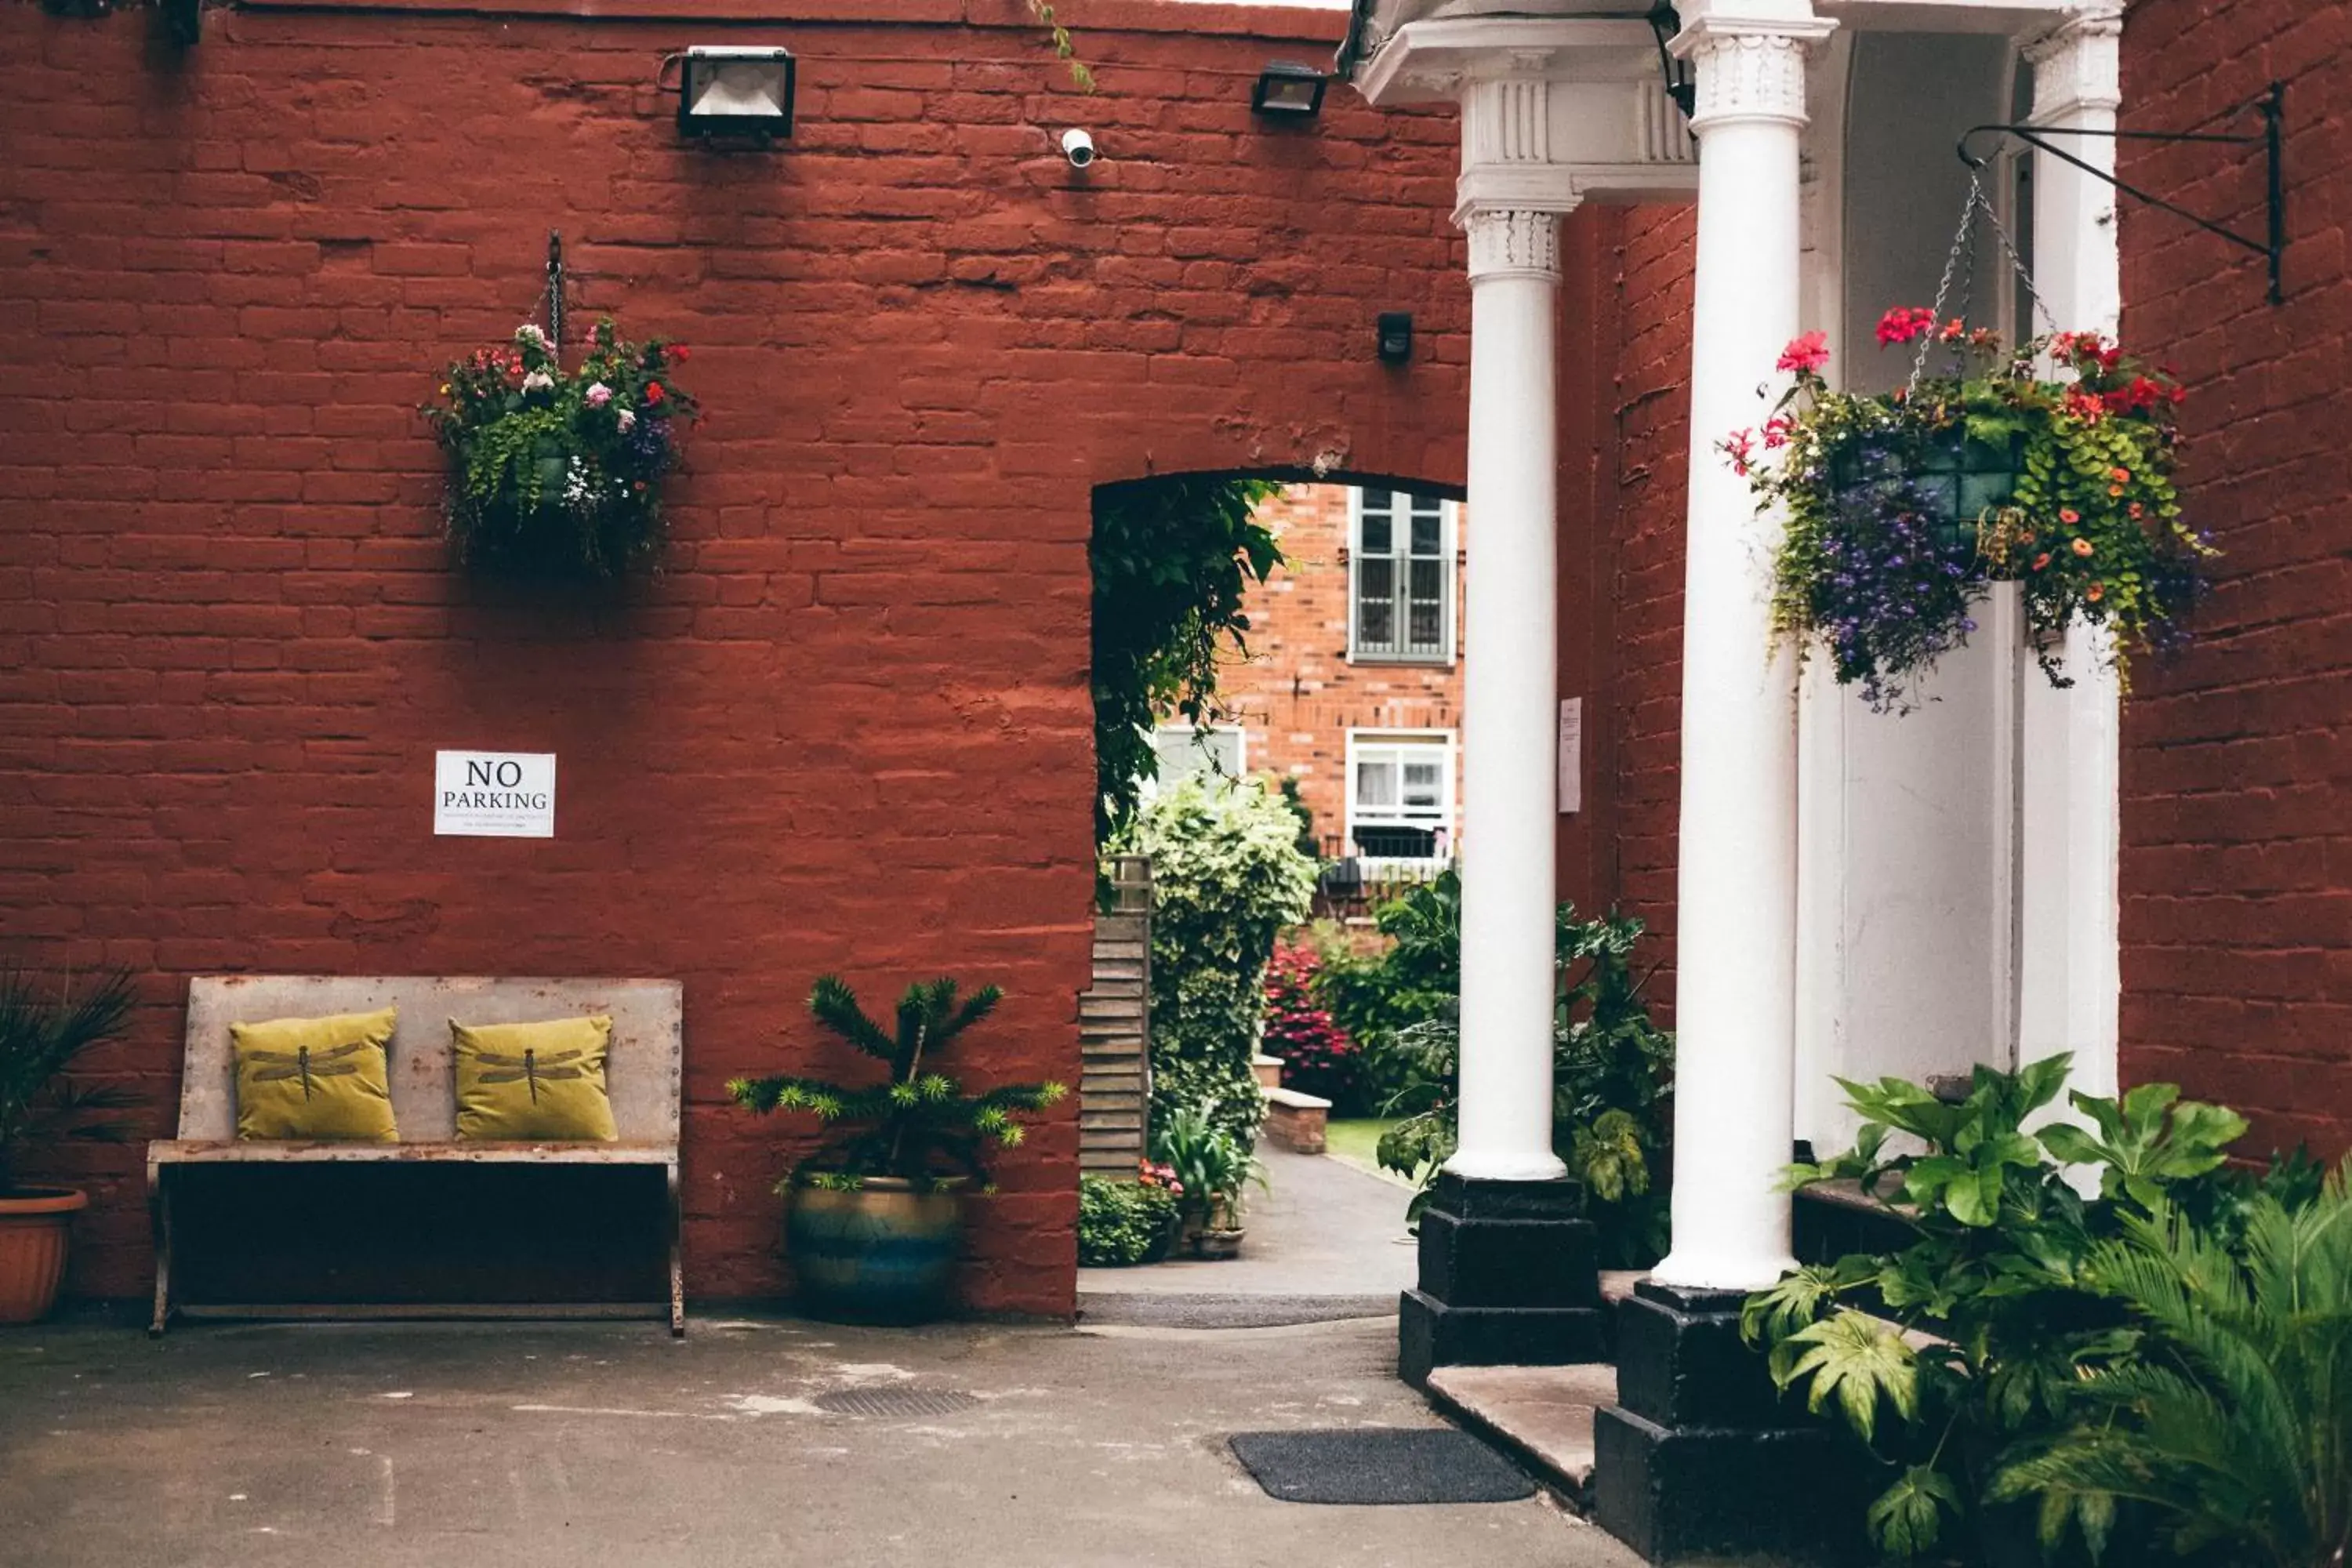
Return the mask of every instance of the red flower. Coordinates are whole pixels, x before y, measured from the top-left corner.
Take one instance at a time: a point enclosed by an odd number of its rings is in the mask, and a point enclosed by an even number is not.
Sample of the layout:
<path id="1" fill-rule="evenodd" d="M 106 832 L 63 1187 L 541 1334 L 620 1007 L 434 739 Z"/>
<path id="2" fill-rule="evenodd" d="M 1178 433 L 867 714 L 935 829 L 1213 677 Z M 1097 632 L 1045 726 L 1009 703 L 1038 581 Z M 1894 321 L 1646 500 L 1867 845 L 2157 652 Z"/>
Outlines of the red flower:
<path id="1" fill-rule="evenodd" d="M 2037 555 L 2032 563 L 2032 569 L 2037 572 L 2045 568 L 2049 563 L 2052 558 L 2048 552 L 2043 552 Z"/>
<path id="2" fill-rule="evenodd" d="M 2078 388 L 2070 388 L 2065 396 L 2064 410 L 2085 425 L 2097 425 L 2107 416 L 2108 408 L 2104 399 L 2097 395 L 2085 392 Z"/>
<path id="3" fill-rule="evenodd" d="M 647 383 L 644 392 L 644 400 L 648 406 L 656 405 L 663 402 L 666 395 L 659 382 Z"/>
<path id="4" fill-rule="evenodd" d="M 1778 371 L 1802 374 L 1816 373 L 1830 362 L 1826 331 L 1816 331 L 1806 333 L 1792 341 L 1784 350 L 1776 365 Z"/>
<path id="5" fill-rule="evenodd" d="M 1964 321 L 1957 318 L 1945 323 L 1938 332 L 1940 340 L 1948 343 L 1958 342 L 1967 335 L 1967 328 Z"/>
<path id="6" fill-rule="evenodd" d="M 687 346 L 680 344 L 672 346 L 669 352 L 673 359 L 678 363 L 686 363 L 690 357 L 690 352 Z"/>
<path id="7" fill-rule="evenodd" d="M 1910 343 L 1935 327 L 1937 319 L 1934 310 L 1923 307 L 1896 307 L 1885 312 L 1876 329 L 1877 341 L 1881 347 Z"/>
<path id="8" fill-rule="evenodd" d="M 1767 450 L 1785 447 L 1796 424 L 1791 416 L 1777 415 L 1768 420 L 1763 431 L 1763 445 Z"/>

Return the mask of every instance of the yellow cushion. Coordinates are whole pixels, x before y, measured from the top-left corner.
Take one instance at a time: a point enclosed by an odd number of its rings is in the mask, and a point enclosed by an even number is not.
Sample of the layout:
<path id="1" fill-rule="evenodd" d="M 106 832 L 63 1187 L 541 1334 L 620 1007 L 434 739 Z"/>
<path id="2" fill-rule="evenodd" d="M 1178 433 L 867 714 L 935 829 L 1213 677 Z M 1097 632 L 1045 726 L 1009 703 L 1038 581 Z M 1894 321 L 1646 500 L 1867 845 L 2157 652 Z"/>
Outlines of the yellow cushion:
<path id="1" fill-rule="evenodd" d="M 604 1079 L 612 1018 L 600 1016 L 534 1023 L 468 1026 L 451 1020 L 456 1063 L 457 1132 L 459 1139 L 492 1141 L 614 1141 L 617 1136 Z"/>
<path id="2" fill-rule="evenodd" d="M 237 1108 L 237 1136 L 241 1141 L 322 1140 L 391 1142 L 398 1140 L 389 1089 L 387 1053 L 396 1023 L 395 1009 L 381 1012 L 231 1024 Z"/>

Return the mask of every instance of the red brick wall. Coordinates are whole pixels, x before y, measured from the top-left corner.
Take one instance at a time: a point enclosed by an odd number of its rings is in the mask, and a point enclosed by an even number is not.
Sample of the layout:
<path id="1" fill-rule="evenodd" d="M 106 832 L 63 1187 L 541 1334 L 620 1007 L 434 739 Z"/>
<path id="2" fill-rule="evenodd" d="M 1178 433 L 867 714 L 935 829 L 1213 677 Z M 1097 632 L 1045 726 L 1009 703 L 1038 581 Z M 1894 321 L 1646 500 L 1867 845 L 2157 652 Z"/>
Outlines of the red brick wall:
<path id="1" fill-rule="evenodd" d="M 2263 263 L 2166 214 L 2125 203 L 2122 220 L 2126 342 L 2179 369 L 2196 395 L 2184 410 L 2189 515 L 2225 550 L 2194 649 L 2175 668 L 2139 674 L 2125 718 L 2122 887 L 2124 1071 L 2128 1080 L 2168 1079 L 2248 1111 L 2257 1122 L 2250 1147 L 2309 1141 L 2326 1155 L 2352 1144 L 2352 470 L 2342 444 L 2352 417 L 2352 281 L 2347 278 L 2346 224 L 2352 219 L 2352 153 L 2345 132 L 2352 91 L 2352 12 L 2338 5 L 2281 6 L 2215 0 L 2140 0 L 2124 33 L 2126 124 L 2146 130 L 2188 128 L 2286 80 L 2287 304 L 2269 305 Z M 2265 223 L 2261 159 L 2221 148 L 2124 143 L 2124 176 L 2252 234 Z"/>
<path id="2" fill-rule="evenodd" d="M 1562 695 L 1586 692 L 1587 813 L 1564 822 L 1561 890 L 1588 908 L 1612 907 L 1644 919 L 1654 935 L 1648 956 L 1665 963 L 1650 986 L 1662 1017 L 1670 1017 L 1679 778 L 1682 612 L 1694 212 L 1688 205 L 1584 209 L 1567 229 L 1572 289 L 1580 272 L 1591 296 L 1570 305 L 1569 365 L 1567 458 L 1584 472 L 1564 478 Z"/>
<path id="3" fill-rule="evenodd" d="M 696 1295 L 763 1294 L 780 1286 L 773 1183 L 806 1137 L 735 1113 L 720 1089 L 736 1073 L 852 1067 L 803 1020 L 809 981 L 838 969 L 874 1000 L 941 970 L 1011 994 L 966 1061 L 979 1080 L 1077 1076 L 1075 995 L 1087 982 L 1091 868 L 1087 541 L 1092 485 L 1150 473 L 1312 463 L 1460 480 L 1466 293 L 1448 212 L 1456 139 L 1450 116 L 1372 111 L 1337 90 L 1312 128 L 1262 128 L 1245 106 L 1260 62 L 1326 48 L 1337 16 L 1098 3 L 1080 40 L 1103 91 L 1073 95 L 1015 0 L 758 6 L 876 21 L 690 26 L 744 7 L 647 0 L 583 23 L 558 0 L 483 17 L 415 5 L 206 11 L 205 41 L 184 58 L 149 40 L 149 15 L 68 21 L 17 3 L 0 21 L 0 942 L 41 969 L 131 964 L 145 1001 L 130 1040 L 98 1065 L 149 1096 L 151 1131 L 171 1124 L 185 977 L 207 971 L 665 974 L 687 983 L 687 1274 Z M 417 413 L 445 360 L 510 331 L 537 301 L 548 228 L 564 231 L 577 323 L 616 310 L 631 333 L 684 338 L 709 418 L 691 437 L 663 574 L 616 595 L 508 590 L 453 574 L 437 536 L 438 460 Z M 982 1307 L 1064 1313 L 1072 1307 L 1075 1115 L 1066 1109 L 999 1170 L 1003 1192 L 980 1203 L 971 1295 Z M 799 127 L 767 154 L 681 147 L 655 78 L 663 52 L 692 41 L 778 38 L 800 53 Z M 557 752 L 560 819 L 551 843 L 431 837 L 431 753 L 443 745 Z M 96 1190 L 72 1283 L 90 1293 L 137 1291 L 148 1268 L 135 1152 L 56 1161 Z M 1402 372 L 1375 363 L 1372 316 L 1415 310 L 1420 358 Z M 1080 179 L 1049 149 L 1049 132 L 1085 122 L 1104 161 Z"/>
<path id="4" fill-rule="evenodd" d="M 1220 677 L 1220 700 L 1246 731 L 1246 767 L 1251 773 L 1296 778 L 1321 837 L 1333 840 L 1346 831 L 1346 735 L 1355 729 L 1459 731 L 1463 665 L 1349 662 L 1350 489 L 1348 486 L 1297 484 L 1265 503 L 1258 515 L 1279 536 L 1287 562 L 1268 583 L 1253 589 L 1247 599 L 1249 659 L 1234 661 Z M 1461 631 L 1461 553 L 1469 533 L 1466 509 L 1455 508 L 1456 647 Z M 1455 752 L 1456 832 L 1462 830 L 1458 744 Z"/>

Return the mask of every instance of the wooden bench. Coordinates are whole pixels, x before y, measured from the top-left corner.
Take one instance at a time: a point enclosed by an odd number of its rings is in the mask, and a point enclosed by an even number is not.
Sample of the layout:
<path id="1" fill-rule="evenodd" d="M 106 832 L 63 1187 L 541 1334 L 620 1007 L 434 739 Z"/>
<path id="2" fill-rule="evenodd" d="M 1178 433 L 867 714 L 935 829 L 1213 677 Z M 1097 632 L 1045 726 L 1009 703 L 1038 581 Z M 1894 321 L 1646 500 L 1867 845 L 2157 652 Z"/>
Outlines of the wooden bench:
<path id="1" fill-rule="evenodd" d="M 669 980 L 400 977 L 218 976 L 191 979 L 177 1139 L 150 1143 L 146 1172 L 155 1237 L 156 1280 L 152 1333 L 161 1335 L 173 1315 L 226 1317 L 663 1316 L 675 1335 L 684 1331 L 679 1241 L 678 1154 L 682 1043 L 682 986 Z M 628 1201 L 611 1209 L 539 1201 L 514 1215 L 520 1230 L 544 1222 L 571 1224 L 626 1265 L 609 1276 L 658 1286 L 659 1251 L 632 1255 L 603 1228 L 609 1214 L 645 1215 L 648 1244 L 667 1253 L 667 1302 L 432 1301 L 405 1288 L 421 1273 L 403 1258 L 425 1256 L 442 1220 L 494 1221 L 469 1194 L 499 1172 L 572 1169 L 620 1172 L 585 1181 L 622 1184 Z M 262 1209 L 238 1215 L 238 1229 L 215 1228 L 223 1241 L 266 1234 L 295 1172 L 360 1168 L 438 1170 L 438 1213 L 404 1211 L 400 1177 L 341 1213 L 345 1224 L 299 1229 L 282 1250 L 296 1258 L 331 1230 L 347 1247 L 345 1276 L 398 1286 L 396 1302 L 291 1300 L 274 1306 L 175 1300 L 174 1268 L 187 1273 L 187 1184 L 195 1178 L 237 1184 Z M 389 1005 L 399 1009 L 388 1065 L 399 1142 L 238 1142 L 230 1023 L 376 1011 Z M 457 1141 L 450 1023 L 525 1022 L 590 1014 L 613 1017 L 606 1079 L 618 1135 L 616 1142 L 489 1142 Z M 400 1237 L 412 1250 L 386 1260 L 368 1255 L 370 1231 Z M 627 1172 L 661 1185 L 644 1189 Z"/>

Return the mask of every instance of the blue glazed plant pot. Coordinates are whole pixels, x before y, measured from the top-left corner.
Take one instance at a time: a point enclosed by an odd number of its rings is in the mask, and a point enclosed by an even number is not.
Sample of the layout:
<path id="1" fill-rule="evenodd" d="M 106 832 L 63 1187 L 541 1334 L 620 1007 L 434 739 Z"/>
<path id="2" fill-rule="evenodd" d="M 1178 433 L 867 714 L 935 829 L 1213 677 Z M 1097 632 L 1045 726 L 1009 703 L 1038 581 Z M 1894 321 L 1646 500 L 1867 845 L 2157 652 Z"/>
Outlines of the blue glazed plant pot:
<path id="1" fill-rule="evenodd" d="M 814 1316 L 861 1322 L 911 1324 L 946 1316 L 954 1307 L 954 1272 L 961 1248 L 961 1199 L 951 1184 L 920 1192 L 900 1178 L 869 1177 L 855 1191 L 796 1184 L 790 1190 L 785 1216 L 785 1242 L 803 1307 Z"/>

